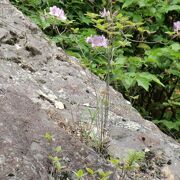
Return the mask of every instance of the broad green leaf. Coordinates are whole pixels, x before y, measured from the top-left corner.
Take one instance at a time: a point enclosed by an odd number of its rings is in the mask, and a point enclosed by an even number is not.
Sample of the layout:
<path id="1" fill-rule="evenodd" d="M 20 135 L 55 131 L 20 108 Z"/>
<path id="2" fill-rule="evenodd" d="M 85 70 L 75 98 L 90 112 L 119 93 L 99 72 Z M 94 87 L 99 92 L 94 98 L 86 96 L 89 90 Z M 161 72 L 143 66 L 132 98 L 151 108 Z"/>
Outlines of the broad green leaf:
<path id="1" fill-rule="evenodd" d="M 156 124 L 162 124 L 166 126 L 169 130 L 173 130 L 174 129 L 178 131 L 180 131 L 180 121 L 178 121 L 178 120 L 173 122 L 173 121 L 162 119 L 164 120 L 154 120 L 152 121 Z"/>
<path id="2" fill-rule="evenodd" d="M 144 43 L 141 43 L 137 46 L 140 48 L 147 50 L 151 49 L 150 46 Z"/>
<path id="3" fill-rule="evenodd" d="M 175 11 L 180 11 L 180 5 L 173 5 L 169 6 L 169 7 L 165 9 L 166 13 L 170 11 L 177 10 Z"/>
<path id="4" fill-rule="evenodd" d="M 180 50 L 180 44 L 179 43 L 175 43 L 171 45 L 171 48 L 176 51 L 179 51 Z M 180 52 L 179 52 L 179 53 L 180 53 Z"/>
<path id="5" fill-rule="evenodd" d="M 169 70 L 168 71 L 168 72 L 176 76 L 180 77 L 180 71 L 171 69 Z"/>
<path id="6" fill-rule="evenodd" d="M 129 6 L 135 2 L 135 0 L 125 0 L 125 2 L 122 7 L 123 8 L 129 7 Z"/>
<path id="7" fill-rule="evenodd" d="M 98 14 L 87 12 L 87 14 L 85 14 L 91 18 L 95 18 L 99 16 Z"/>
<path id="8" fill-rule="evenodd" d="M 123 77 L 122 82 L 125 88 L 128 89 L 134 85 L 135 81 L 135 74 L 133 73 L 125 73 L 124 75 L 124 79 Z"/>
<path id="9" fill-rule="evenodd" d="M 162 86 L 164 86 L 156 76 L 147 72 L 141 72 L 143 73 L 138 73 L 138 79 L 140 77 L 148 80 L 149 81 L 153 81 L 157 83 Z"/>
<path id="10" fill-rule="evenodd" d="M 114 64 L 117 65 L 115 64 L 124 65 L 125 61 L 126 63 L 127 58 L 125 56 L 119 55 L 121 56 L 118 56 L 115 60 Z"/>
<path id="11" fill-rule="evenodd" d="M 143 87 L 147 92 L 148 90 L 150 85 L 150 81 L 147 79 L 142 77 L 138 77 L 137 79 L 136 77 L 136 80 L 138 84 L 138 86 L 139 86 Z"/>

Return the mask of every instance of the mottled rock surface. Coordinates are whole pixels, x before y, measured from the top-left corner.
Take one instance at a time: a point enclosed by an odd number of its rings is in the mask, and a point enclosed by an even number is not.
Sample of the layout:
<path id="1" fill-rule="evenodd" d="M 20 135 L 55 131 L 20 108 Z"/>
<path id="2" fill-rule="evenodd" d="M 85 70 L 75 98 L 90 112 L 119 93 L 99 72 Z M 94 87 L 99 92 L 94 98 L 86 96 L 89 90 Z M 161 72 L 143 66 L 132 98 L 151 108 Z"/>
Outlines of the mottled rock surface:
<path id="1" fill-rule="evenodd" d="M 48 170 L 49 166 L 47 158 L 48 154 L 52 145 L 48 145 L 43 136 L 47 132 L 51 132 L 54 136 L 53 146 L 61 145 L 63 149 L 65 158 L 69 159 L 69 167 L 73 169 L 77 169 L 88 163 L 94 164 L 98 162 L 103 163 L 102 159 L 92 150 L 80 143 L 71 133 L 74 129 L 79 121 L 92 121 L 88 110 L 95 111 L 97 104 L 97 97 L 102 97 L 105 90 L 105 84 L 97 77 L 81 66 L 75 58 L 67 56 L 62 49 L 57 47 L 47 39 L 43 33 L 19 11 L 15 8 L 6 0 L 0 2 L 0 179 L 16 179 L 20 180 L 33 179 L 42 179 L 44 180 L 49 178 Z M 110 140 L 109 152 L 114 155 L 121 157 L 126 154 L 128 149 L 142 150 L 147 148 L 164 156 L 167 162 L 162 165 L 162 173 L 166 174 L 167 178 L 158 178 L 162 179 L 176 180 L 180 179 L 180 145 L 171 138 L 162 133 L 154 124 L 143 119 L 135 109 L 123 98 L 121 94 L 110 88 L 110 97 L 111 101 L 110 110 L 110 116 L 108 125 L 111 142 Z M 152 176 L 152 179 L 158 179 Z"/>

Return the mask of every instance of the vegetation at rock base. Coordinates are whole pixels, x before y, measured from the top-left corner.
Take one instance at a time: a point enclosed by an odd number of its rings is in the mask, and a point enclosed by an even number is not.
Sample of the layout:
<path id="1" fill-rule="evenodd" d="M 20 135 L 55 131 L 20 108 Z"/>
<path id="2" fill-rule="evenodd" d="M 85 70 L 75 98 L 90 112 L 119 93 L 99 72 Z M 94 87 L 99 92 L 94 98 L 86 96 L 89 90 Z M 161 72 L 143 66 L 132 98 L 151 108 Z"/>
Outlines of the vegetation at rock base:
<path id="1" fill-rule="evenodd" d="M 55 136 L 49 132 L 44 133 L 44 140 L 46 144 L 50 151 L 47 155 L 48 160 L 49 160 L 48 164 L 49 174 L 51 178 L 58 179 L 69 179 L 84 180 L 88 179 L 97 180 L 95 179 L 103 180 L 120 179 L 118 180 L 135 179 L 143 179 L 147 176 L 151 178 L 157 177 L 159 179 L 165 179 L 165 175 L 163 174 L 162 169 L 164 166 L 165 168 L 168 163 L 170 166 L 171 162 L 162 152 L 154 152 L 147 148 L 142 151 L 129 150 L 126 156 L 119 158 L 114 157 L 110 155 L 109 157 L 103 160 L 103 164 L 99 163 L 98 164 L 88 163 L 83 166 L 79 169 L 73 169 L 69 165 L 71 161 L 67 155 L 64 151 L 63 147 L 57 145 L 56 141 L 53 137 Z"/>
<path id="2" fill-rule="evenodd" d="M 48 155 L 49 162 L 50 166 L 50 176 L 55 178 L 56 179 L 75 179 L 79 180 L 88 179 L 95 179 L 106 180 L 111 179 L 115 175 L 118 179 L 123 180 L 127 178 L 125 177 L 129 175 L 127 174 L 136 171 L 137 174 L 139 170 L 141 172 L 140 167 L 143 161 L 145 164 L 145 155 L 147 155 L 147 153 L 138 151 L 129 151 L 127 156 L 123 159 L 114 158 L 110 157 L 108 161 L 107 159 L 105 164 L 109 166 L 105 168 L 103 167 L 98 167 L 97 169 L 92 167 L 84 167 L 81 169 L 74 171 L 68 168 L 68 164 L 66 168 L 67 163 L 63 156 L 63 150 L 61 146 L 53 147 L 53 137 L 51 133 L 47 132 L 46 134 L 45 132 L 44 138 L 47 142 L 47 146 L 52 149 L 51 150 L 51 154 Z M 89 166 L 93 166 L 91 165 L 89 164 Z"/>
<path id="3" fill-rule="evenodd" d="M 107 59 L 103 56 L 107 56 L 106 48 L 102 47 L 98 47 L 94 49 L 86 42 L 87 37 L 98 35 L 102 35 L 107 38 L 111 37 L 110 46 L 114 48 L 113 60 L 110 65 L 111 67 L 108 73 L 110 78 L 109 82 L 116 90 L 120 91 L 145 118 L 153 121 L 166 133 L 176 139 L 180 138 L 180 83 L 180 46 L 179 42 L 180 38 L 180 4 L 178 0 L 137 0 L 111 0 L 113 1 L 101 0 L 98 1 L 90 0 L 11 0 L 20 10 L 31 18 L 43 30 L 45 34 L 65 50 L 69 54 L 77 57 L 93 72 L 99 76 L 102 80 L 107 80 Z M 53 16 L 49 13 L 52 6 L 56 6 L 63 9 L 64 15 L 61 10 L 61 16 Z M 110 22 L 116 24 L 109 24 L 108 15 L 108 10 L 116 21 Z"/>

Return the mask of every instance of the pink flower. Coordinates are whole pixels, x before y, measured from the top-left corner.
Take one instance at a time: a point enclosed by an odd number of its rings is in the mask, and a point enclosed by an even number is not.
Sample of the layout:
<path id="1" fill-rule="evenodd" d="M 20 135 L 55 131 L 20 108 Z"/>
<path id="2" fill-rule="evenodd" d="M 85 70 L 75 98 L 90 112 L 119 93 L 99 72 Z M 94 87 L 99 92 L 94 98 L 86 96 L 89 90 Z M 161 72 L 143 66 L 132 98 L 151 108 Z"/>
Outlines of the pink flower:
<path id="1" fill-rule="evenodd" d="M 93 48 L 94 47 L 107 47 L 108 45 L 108 41 L 102 34 L 101 36 L 95 35 L 96 36 L 91 36 L 86 38 L 86 42 L 91 44 Z"/>
<path id="2" fill-rule="evenodd" d="M 104 8 L 102 12 L 100 12 L 100 16 L 103 17 L 109 17 L 110 15 L 110 11 L 108 11 Z"/>
<path id="3" fill-rule="evenodd" d="M 173 25 L 174 31 L 177 32 L 180 30 L 180 21 L 176 21 L 178 22 L 174 22 Z"/>
<path id="4" fill-rule="evenodd" d="M 55 6 L 51 7 L 50 6 L 50 10 L 49 14 L 56 17 L 61 20 L 62 20 L 62 21 L 67 19 L 67 17 L 65 15 L 64 10 L 59 8 Z"/>

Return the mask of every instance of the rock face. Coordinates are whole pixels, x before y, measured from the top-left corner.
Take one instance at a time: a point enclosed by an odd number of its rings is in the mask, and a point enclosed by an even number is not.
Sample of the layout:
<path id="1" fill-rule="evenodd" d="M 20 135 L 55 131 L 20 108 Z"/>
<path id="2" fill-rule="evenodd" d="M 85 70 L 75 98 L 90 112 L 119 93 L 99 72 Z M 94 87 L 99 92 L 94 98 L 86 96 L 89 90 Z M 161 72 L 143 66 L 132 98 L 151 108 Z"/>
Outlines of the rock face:
<path id="1" fill-rule="evenodd" d="M 36 25 L 34 24 L 6 0 L 0 2 L 0 179 L 16 179 L 20 180 L 33 179 L 41 180 L 49 179 L 49 174 L 48 154 L 52 152 L 52 147 L 62 146 L 63 152 L 63 156 L 68 163 L 70 168 L 77 169 L 88 163 L 94 164 L 101 163 L 103 164 L 103 160 L 92 150 L 78 141 L 72 134 L 79 121 L 88 122 L 92 120 L 89 111 L 95 111 L 97 106 L 97 97 L 101 97 L 105 88 L 105 83 L 100 80 L 97 76 L 91 74 L 88 70 L 83 68 L 75 58 L 67 56 L 60 47 L 58 48 L 46 38 Z M 180 145 L 172 139 L 164 134 L 152 123 L 143 119 L 135 109 L 123 98 L 121 94 L 110 88 L 110 98 L 111 100 L 108 125 L 110 137 L 109 153 L 119 157 L 121 157 L 126 154 L 128 149 L 142 150 L 147 148 L 159 154 L 163 154 L 166 160 L 162 165 L 161 173 L 164 173 L 164 177 L 159 179 L 171 179 L 177 180 L 180 179 Z M 53 138 L 52 142 L 47 143 L 47 139 L 43 138 L 45 133 L 53 133 Z M 151 179 L 158 179 L 150 175 Z"/>

